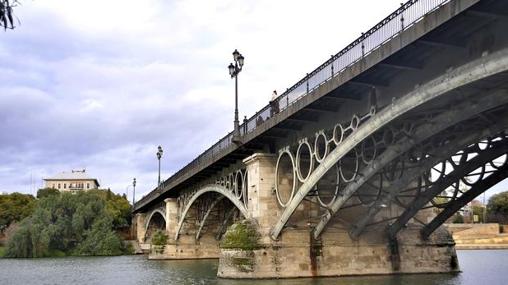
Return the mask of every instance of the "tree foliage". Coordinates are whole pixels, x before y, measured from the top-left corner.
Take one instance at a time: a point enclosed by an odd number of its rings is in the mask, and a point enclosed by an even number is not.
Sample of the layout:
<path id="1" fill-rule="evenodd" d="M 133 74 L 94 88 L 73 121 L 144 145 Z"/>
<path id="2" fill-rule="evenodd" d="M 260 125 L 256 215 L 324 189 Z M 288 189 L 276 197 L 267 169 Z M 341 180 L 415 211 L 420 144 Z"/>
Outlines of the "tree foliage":
<path id="1" fill-rule="evenodd" d="M 489 219 L 489 221 L 496 222 L 504 224 L 508 224 L 508 190 L 494 195 L 489 199 L 487 206 L 487 212 Z"/>
<path id="2" fill-rule="evenodd" d="M 168 237 L 165 232 L 161 230 L 158 230 L 152 235 L 151 240 L 151 244 L 154 245 L 162 246 L 166 245 L 168 238 Z"/>
<path id="3" fill-rule="evenodd" d="M 60 193 L 61 192 L 57 189 L 51 188 L 42 188 L 37 191 L 36 197 L 39 199 L 49 196 L 54 195 L 59 195 Z"/>
<path id="4" fill-rule="evenodd" d="M 35 198 L 31 195 L 16 193 L 5 195 L 0 195 L 0 233 L 11 224 L 14 222 L 18 222 L 32 214 L 35 206 Z"/>
<path id="5" fill-rule="evenodd" d="M 13 10 L 13 8 L 19 5 L 19 2 L 16 0 L 0 0 L 0 27 L 4 27 L 4 30 L 10 29 L 14 29 L 14 22 L 15 16 Z"/>
<path id="6" fill-rule="evenodd" d="M 11 257 L 38 257 L 53 256 L 62 253 L 76 255 L 116 255 L 122 253 L 123 247 L 120 239 L 114 231 L 114 220 L 126 220 L 123 210 L 123 203 L 116 198 L 121 196 L 103 191 L 88 191 L 75 193 L 62 193 L 58 195 L 50 195 L 40 199 L 32 215 L 21 222 L 18 229 L 8 242 L 6 256 Z M 120 208 L 121 210 L 111 210 Z"/>

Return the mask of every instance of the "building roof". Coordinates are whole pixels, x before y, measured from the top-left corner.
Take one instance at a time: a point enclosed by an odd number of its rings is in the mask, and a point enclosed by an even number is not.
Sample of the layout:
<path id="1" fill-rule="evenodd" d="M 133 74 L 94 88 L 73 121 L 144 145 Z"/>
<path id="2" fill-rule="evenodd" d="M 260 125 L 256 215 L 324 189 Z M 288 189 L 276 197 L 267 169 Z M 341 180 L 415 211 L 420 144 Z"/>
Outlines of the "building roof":
<path id="1" fill-rule="evenodd" d="M 96 182 L 97 186 L 100 186 L 98 180 L 98 179 L 91 177 L 88 176 L 85 170 L 73 170 L 70 172 L 63 172 L 59 173 L 52 177 L 42 179 L 46 181 L 51 180 L 95 180 L 95 184 Z"/>

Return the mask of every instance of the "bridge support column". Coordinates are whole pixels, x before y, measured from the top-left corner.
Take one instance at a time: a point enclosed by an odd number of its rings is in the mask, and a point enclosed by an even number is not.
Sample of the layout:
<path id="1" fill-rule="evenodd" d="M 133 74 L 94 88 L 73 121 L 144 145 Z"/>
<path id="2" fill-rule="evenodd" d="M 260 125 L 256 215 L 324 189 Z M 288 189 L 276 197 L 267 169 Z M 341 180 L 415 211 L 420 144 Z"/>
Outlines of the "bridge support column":
<path id="1" fill-rule="evenodd" d="M 248 177 L 247 175 L 248 186 L 247 184 L 248 200 L 247 207 L 249 214 L 249 218 L 255 219 L 259 226 L 259 231 L 262 237 L 266 239 L 264 242 L 272 242 L 268 237 L 272 225 L 276 222 L 277 217 L 281 214 L 275 195 L 275 174 L 276 156 L 272 154 L 257 153 L 243 160 L 246 166 Z"/>
<path id="2" fill-rule="evenodd" d="M 136 240 L 141 244 L 145 242 L 144 240 L 146 233 L 145 224 L 146 214 L 142 213 L 137 213 L 134 218 L 135 222 L 136 232 Z"/>
<path id="3" fill-rule="evenodd" d="M 168 235 L 169 239 L 174 239 L 174 238 L 178 224 L 178 203 L 176 198 L 168 198 L 164 200 L 166 208 L 165 215 L 166 213 L 165 221 L 166 219 L 166 232 Z"/>

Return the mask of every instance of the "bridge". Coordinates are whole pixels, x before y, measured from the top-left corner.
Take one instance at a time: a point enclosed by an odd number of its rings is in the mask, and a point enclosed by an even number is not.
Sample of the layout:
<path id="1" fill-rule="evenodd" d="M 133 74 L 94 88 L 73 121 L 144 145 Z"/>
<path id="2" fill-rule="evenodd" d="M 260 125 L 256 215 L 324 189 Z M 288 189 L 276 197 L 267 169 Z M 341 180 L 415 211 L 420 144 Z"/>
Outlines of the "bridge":
<path id="1" fill-rule="evenodd" d="M 443 224 L 465 205 L 483 192 L 508 177 L 508 49 L 508 2 L 501 0 L 410 0 L 302 79 L 240 126 L 240 141 L 233 142 L 231 132 L 135 204 L 133 221 L 139 242 L 149 244 L 153 230 L 162 229 L 169 237 L 167 244 L 151 252 L 150 258 L 188 259 L 193 258 L 220 258 L 218 276 L 238 278 L 270 278 L 458 271 L 459 267 L 452 238 Z"/>

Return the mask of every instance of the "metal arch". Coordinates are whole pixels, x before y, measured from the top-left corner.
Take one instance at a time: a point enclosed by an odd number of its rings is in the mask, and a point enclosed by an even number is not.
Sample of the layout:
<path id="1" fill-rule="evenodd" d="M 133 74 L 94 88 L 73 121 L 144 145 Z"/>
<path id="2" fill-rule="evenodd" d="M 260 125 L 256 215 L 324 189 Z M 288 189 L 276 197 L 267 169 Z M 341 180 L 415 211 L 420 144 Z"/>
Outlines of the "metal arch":
<path id="1" fill-rule="evenodd" d="M 163 218 L 166 224 L 167 224 L 165 209 L 163 208 L 157 208 L 153 210 L 152 211 L 150 214 L 148 219 L 146 219 L 145 226 L 145 231 L 149 229 L 148 228 L 150 222 L 152 218 L 155 213 L 159 213 Z"/>
<path id="2" fill-rule="evenodd" d="M 427 239 L 433 232 L 449 218 L 468 203 L 475 199 L 478 196 L 490 188 L 508 177 L 508 164 L 505 164 L 496 171 L 486 178 L 478 182 L 474 185 L 459 198 L 455 202 L 450 204 L 434 218 L 431 222 L 421 229 L 421 235 L 423 239 Z"/>
<path id="3" fill-rule="evenodd" d="M 236 208 L 238 208 L 244 217 L 248 216 L 247 208 L 245 206 L 238 198 L 234 196 L 234 193 L 230 191 L 223 186 L 218 185 L 210 184 L 192 194 L 193 195 L 188 201 L 186 205 L 184 210 L 181 215 L 180 220 L 178 224 L 177 229 L 175 236 L 175 240 L 178 240 L 179 234 L 188 211 L 195 201 L 202 195 L 206 193 L 213 192 L 219 193 L 228 199 L 234 204 Z"/>
<path id="4" fill-rule="evenodd" d="M 506 120 L 501 124 L 496 124 L 496 126 L 458 139 L 449 143 L 447 147 L 437 149 L 433 155 L 425 160 L 421 166 L 410 170 L 399 180 L 384 190 L 387 194 L 377 201 L 369 209 L 366 215 L 361 218 L 358 222 L 351 227 L 350 233 L 351 239 L 357 239 L 368 225 L 384 206 L 382 205 L 387 205 L 402 189 L 421 175 L 422 170 L 431 168 L 433 166 L 443 159 L 452 156 L 456 153 L 457 146 L 466 146 L 476 142 L 485 137 L 493 135 L 503 130 L 508 124 L 508 120 Z"/>
<path id="5" fill-rule="evenodd" d="M 453 109 L 439 115 L 420 127 L 416 129 L 413 135 L 389 146 L 383 153 L 360 173 L 358 178 L 348 184 L 342 192 L 340 197 L 337 198 L 316 226 L 313 234 L 315 239 L 319 236 L 333 216 L 352 195 L 366 182 L 375 174 L 399 156 L 412 148 L 412 147 L 426 139 L 456 124 L 484 111 L 508 102 L 508 93 L 504 91 L 494 93 L 482 98 L 482 101 L 475 104 L 469 102 L 465 102 L 457 106 Z"/>
<path id="6" fill-rule="evenodd" d="M 454 171 L 453 171 L 443 178 L 437 181 L 437 183 L 433 185 L 412 202 L 408 208 L 398 217 L 398 219 L 387 228 L 388 237 L 395 237 L 400 230 L 404 227 L 409 220 L 417 214 L 419 210 L 433 199 L 437 195 L 456 181 L 472 171 L 505 153 L 508 151 L 508 145 L 505 141 L 501 141 L 500 146 L 485 150 L 479 155 L 473 158 L 465 164 L 457 166 Z"/>
<path id="7" fill-rule="evenodd" d="M 214 200 L 207 210 L 200 223 L 198 230 L 196 234 L 196 240 L 199 240 L 201 233 L 202 230 L 211 212 L 214 208 L 224 197 L 225 196 L 220 196 L 215 200 Z"/>
<path id="8" fill-rule="evenodd" d="M 227 226 L 228 222 L 233 216 L 235 212 L 235 208 L 233 207 L 227 212 L 216 234 L 215 240 L 220 240 L 222 236 L 225 232 L 224 228 Z"/>
<path id="9" fill-rule="evenodd" d="M 508 48 L 470 62 L 421 86 L 398 100 L 394 101 L 393 105 L 382 110 L 377 113 L 367 122 L 362 125 L 353 133 L 343 140 L 341 145 L 337 146 L 314 171 L 309 177 L 307 181 L 303 183 L 282 215 L 273 228 L 270 235 L 273 240 L 277 239 L 285 224 L 302 201 L 312 189 L 319 179 L 321 179 L 329 169 L 350 151 L 370 135 L 379 130 L 398 117 L 433 99 L 437 98 L 456 88 L 504 71 L 508 70 Z"/>

